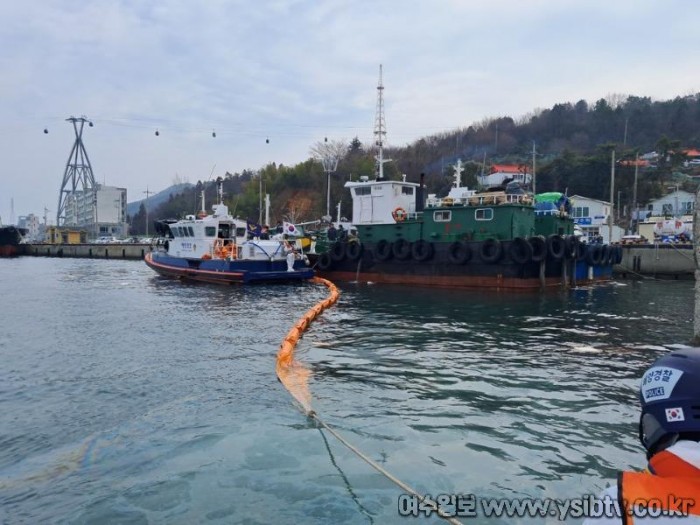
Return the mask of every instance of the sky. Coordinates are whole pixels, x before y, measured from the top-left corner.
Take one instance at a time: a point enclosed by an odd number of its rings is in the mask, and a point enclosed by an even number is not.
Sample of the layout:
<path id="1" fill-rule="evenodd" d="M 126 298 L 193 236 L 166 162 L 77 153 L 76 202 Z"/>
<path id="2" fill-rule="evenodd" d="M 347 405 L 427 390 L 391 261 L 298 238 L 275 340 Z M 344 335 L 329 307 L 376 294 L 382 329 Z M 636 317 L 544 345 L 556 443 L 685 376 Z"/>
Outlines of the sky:
<path id="1" fill-rule="evenodd" d="M 700 92 L 700 37 L 696 3 L 691 0 L 149 0 L 31 0 L 24 2 L 0 2 L 0 149 L 3 162 L 0 177 L 0 218 L 5 225 L 30 212 L 55 222 L 59 193 L 75 134 L 67 118 L 85 116 L 95 124 L 83 131 L 83 139 L 97 182 L 127 189 L 129 203 L 181 181 L 205 181 L 245 169 L 257 170 L 272 161 L 290 165 L 309 159 L 311 146 L 322 140 L 350 140 L 356 136 L 366 145 L 373 141 L 379 67 L 382 63 L 388 146 L 402 146 L 429 135 L 465 127 L 488 118 L 510 116 L 517 119 L 557 103 L 596 100 L 613 95 L 637 95 L 663 100 Z"/>

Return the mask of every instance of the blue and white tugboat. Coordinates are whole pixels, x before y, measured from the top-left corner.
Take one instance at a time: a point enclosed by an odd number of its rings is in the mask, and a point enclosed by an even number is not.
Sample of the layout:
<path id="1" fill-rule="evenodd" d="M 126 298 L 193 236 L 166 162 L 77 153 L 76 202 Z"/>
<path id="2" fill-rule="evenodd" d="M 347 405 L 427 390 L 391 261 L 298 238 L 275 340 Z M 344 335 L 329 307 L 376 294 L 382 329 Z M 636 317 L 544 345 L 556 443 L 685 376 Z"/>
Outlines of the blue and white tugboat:
<path id="1" fill-rule="evenodd" d="M 158 226 L 160 236 L 153 248 L 145 257 L 146 264 L 161 275 L 179 279 L 228 284 L 232 283 L 285 282 L 309 279 L 315 275 L 293 240 L 288 240 L 281 235 L 266 239 L 251 236 L 246 222 L 232 217 L 223 201 L 222 182 L 218 184 L 219 204 L 214 205 L 212 214 L 201 213 L 197 216 L 189 215 L 185 219 L 173 222 L 161 221 Z"/>

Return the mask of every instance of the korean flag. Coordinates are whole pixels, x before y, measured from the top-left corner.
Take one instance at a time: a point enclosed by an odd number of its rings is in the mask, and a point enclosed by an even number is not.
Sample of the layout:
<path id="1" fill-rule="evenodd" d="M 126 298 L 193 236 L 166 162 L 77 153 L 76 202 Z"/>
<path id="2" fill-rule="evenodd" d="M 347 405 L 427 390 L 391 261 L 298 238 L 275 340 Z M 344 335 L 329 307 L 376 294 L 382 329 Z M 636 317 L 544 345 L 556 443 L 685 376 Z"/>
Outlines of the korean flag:
<path id="1" fill-rule="evenodd" d="M 665 411 L 667 422 L 676 422 L 685 421 L 683 410 L 680 406 L 676 408 L 669 408 L 665 409 Z"/>

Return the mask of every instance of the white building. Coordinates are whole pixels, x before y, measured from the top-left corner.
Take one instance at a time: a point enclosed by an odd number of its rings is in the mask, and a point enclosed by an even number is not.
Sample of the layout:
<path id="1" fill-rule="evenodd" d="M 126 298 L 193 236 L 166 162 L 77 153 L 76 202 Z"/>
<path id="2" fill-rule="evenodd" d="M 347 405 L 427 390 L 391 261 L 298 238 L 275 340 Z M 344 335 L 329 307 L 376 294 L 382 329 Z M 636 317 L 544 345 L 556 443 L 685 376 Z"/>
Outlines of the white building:
<path id="1" fill-rule="evenodd" d="M 33 214 L 30 214 L 26 216 L 20 216 L 18 219 L 18 227 L 28 230 L 24 238 L 32 242 L 43 240 L 43 229 L 39 217 Z"/>
<path id="2" fill-rule="evenodd" d="M 695 201 L 695 194 L 681 190 L 677 190 L 665 196 L 651 201 L 648 205 L 643 219 L 638 225 L 639 234 L 650 240 L 663 241 L 667 239 L 676 240 L 681 234 L 688 239 L 692 239 L 693 231 L 693 217 Z"/>
<path id="3" fill-rule="evenodd" d="M 106 236 L 125 237 L 128 233 L 128 226 L 126 219 L 127 194 L 126 189 L 96 184 L 96 192 L 84 191 L 76 192 L 71 200 L 67 200 L 65 215 L 66 219 L 64 225 L 68 227 L 77 227 L 86 229 L 93 237 Z"/>
<path id="4" fill-rule="evenodd" d="M 692 215 L 694 210 L 695 194 L 681 190 L 676 190 L 665 196 L 650 202 L 647 207 L 647 217 L 669 217 L 673 216 L 677 217 L 685 215 Z"/>
<path id="5" fill-rule="evenodd" d="M 531 173 L 528 172 L 528 166 L 524 165 L 508 164 L 494 164 L 491 168 L 488 174 L 478 176 L 478 183 L 483 187 L 493 187 L 503 185 L 506 180 L 511 180 L 520 182 L 523 184 L 530 184 L 532 179 Z"/>
<path id="6" fill-rule="evenodd" d="M 581 228 L 584 238 L 587 242 L 594 242 L 601 236 L 604 243 L 619 242 L 621 238 L 624 234 L 624 230 L 618 226 L 613 225 L 612 230 L 612 239 L 610 239 L 610 229 L 608 221 L 611 211 L 611 206 L 609 202 L 588 198 L 576 195 L 570 198 L 572 205 L 572 216 L 576 224 Z"/>

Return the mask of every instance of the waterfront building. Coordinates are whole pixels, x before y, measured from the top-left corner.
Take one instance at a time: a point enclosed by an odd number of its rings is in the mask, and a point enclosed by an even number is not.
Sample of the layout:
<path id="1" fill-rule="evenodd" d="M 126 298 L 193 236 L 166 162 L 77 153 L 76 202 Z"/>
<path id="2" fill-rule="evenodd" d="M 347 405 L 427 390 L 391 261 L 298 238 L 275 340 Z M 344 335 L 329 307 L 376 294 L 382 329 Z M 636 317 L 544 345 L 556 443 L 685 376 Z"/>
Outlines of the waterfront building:
<path id="1" fill-rule="evenodd" d="M 611 203 L 586 197 L 575 195 L 570 198 L 572 203 L 572 215 L 575 223 L 580 227 L 583 234 L 583 239 L 590 243 L 595 242 L 602 237 L 603 243 L 619 242 L 621 238 L 624 234 L 624 230 L 617 225 L 613 225 L 612 232 L 612 239 L 610 239 L 609 217 L 611 212 Z"/>
<path id="2" fill-rule="evenodd" d="M 43 240 L 43 228 L 39 217 L 33 214 L 19 217 L 17 227 L 27 230 L 25 237 L 26 241 L 33 242 Z"/>
<path id="3" fill-rule="evenodd" d="M 494 164 L 491 168 L 488 174 L 477 177 L 479 184 L 483 187 L 491 187 L 503 185 L 505 181 L 516 181 L 526 185 L 531 183 L 532 177 L 528 170 L 528 166 L 521 164 Z"/>
<path id="4" fill-rule="evenodd" d="M 124 237 L 128 235 L 128 224 L 126 220 L 127 189 L 97 184 L 94 191 L 77 191 L 71 194 L 71 198 L 67 200 L 65 212 L 65 227 L 85 229 L 95 238 L 102 236 Z"/>

